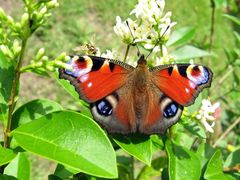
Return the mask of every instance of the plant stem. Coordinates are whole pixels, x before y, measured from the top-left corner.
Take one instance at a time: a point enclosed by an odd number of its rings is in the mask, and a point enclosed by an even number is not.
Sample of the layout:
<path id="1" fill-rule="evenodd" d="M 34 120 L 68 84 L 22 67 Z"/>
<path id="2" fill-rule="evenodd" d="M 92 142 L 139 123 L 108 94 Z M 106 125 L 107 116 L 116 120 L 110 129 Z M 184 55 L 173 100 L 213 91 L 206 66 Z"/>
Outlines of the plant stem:
<path id="1" fill-rule="evenodd" d="M 238 119 L 234 121 L 234 123 L 230 126 L 228 128 L 217 140 L 214 144 L 213 146 L 214 148 L 219 144 L 221 140 L 225 138 L 235 126 L 239 123 L 240 123 L 240 116 Z"/>
<path id="2" fill-rule="evenodd" d="M 211 14 L 211 22 L 210 33 L 209 46 L 208 50 L 210 54 L 212 50 L 213 39 L 214 33 L 215 14 L 215 4 L 214 0 L 210 0 L 211 4 L 212 13 Z M 211 61 L 211 56 L 209 56 L 208 66 L 212 67 L 211 66 L 212 64 Z M 208 95 L 209 97 L 210 95 L 210 89 L 207 89 Z"/>
<path id="3" fill-rule="evenodd" d="M 126 61 L 129 51 L 130 47 L 130 45 L 128 45 L 126 50 L 123 62 L 127 62 Z"/>
<path id="4" fill-rule="evenodd" d="M 212 49 L 213 39 L 214 31 L 215 17 L 215 4 L 214 0 L 210 0 L 211 4 L 212 11 L 211 18 L 211 22 L 210 35 L 209 50 L 210 53 Z"/>
<path id="5" fill-rule="evenodd" d="M 27 40 L 23 38 L 21 46 L 22 48 L 20 54 L 19 60 L 15 71 L 15 75 L 14 77 L 13 84 L 10 95 L 9 107 L 7 108 L 9 109 L 8 112 L 7 127 L 4 134 L 4 147 L 7 148 L 9 147 L 10 143 L 9 133 L 11 132 L 11 127 L 13 111 L 15 106 L 15 98 L 18 85 L 20 77 L 21 71 L 20 73 L 20 69 L 22 65 Z"/>
<path id="6" fill-rule="evenodd" d="M 232 72 L 233 72 L 234 68 L 231 66 L 228 70 L 221 78 L 218 82 L 219 87 Z"/>

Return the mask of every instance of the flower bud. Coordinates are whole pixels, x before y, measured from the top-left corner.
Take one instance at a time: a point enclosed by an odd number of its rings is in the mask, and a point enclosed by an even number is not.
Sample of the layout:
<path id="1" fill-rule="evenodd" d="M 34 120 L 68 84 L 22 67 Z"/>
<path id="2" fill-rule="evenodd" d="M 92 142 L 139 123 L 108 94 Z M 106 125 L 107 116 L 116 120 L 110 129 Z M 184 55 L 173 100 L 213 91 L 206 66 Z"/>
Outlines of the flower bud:
<path id="1" fill-rule="evenodd" d="M 13 45 L 13 52 L 16 57 L 20 52 L 21 50 L 21 46 L 20 46 L 18 41 L 16 40 L 14 40 Z"/>
<path id="2" fill-rule="evenodd" d="M 64 52 L 60 54 L 57 58 L 57 59 L 61 61 L 66 62 L 68 61 L 68 58 L 66 56 L 66 52 Z"/>
<path id="3" fill-rule="evenodd" d="M 11 59 L 13 59 L 14 55 L 13 57 L 13 54 L 7 46 L 3 45 L 2 46 L 1 44 L 0 49 L 3 53 L 3 54 Z"/>
<path id="4" fill-rule="evenodd" d="M 48 57 L 47 56 L 43 56 L 42 59 L 43 64 L 47 64 L 48 60 Z"/>
<path id="5" fill-rule="evenodd" d="M 61 61 L 55 61 L 53 65 L 54 67 L 67 69 L 70 70 L 72 69 L 72 66 L 66 63 L 64 63 Z"/>
<path id="6" fill-rule="evenodd" d="M 30 4 L 29 3 L 29 0 L 23 0 L 26 5 Z"/>
<path id="7" fill-rule="evenodd" d="M 6 55 L 8 52 L 8 48 L 4 45 L 0 45 L 0 49 L 3 53 L 4 54 Z"/>
<path id="8" fill-rule="evenodd" d="M 39 15 L 43 16 L 47 11 L 47 7 L 45 6 L 40 10 Z"/>
<path id="9" fill-rule="evenodd" d="M 22 16 L 21 21 L 20 20 L 21 27 L 24 27 L 28 25 L 29 23 L 29 17 L 28 13 L 24 13 Z"/>
<path id="10" fill-rule="evenodd" d="M 54 71 L 54 67 L 51 65 L 46 65 L 46 69 L 50 71 Z"/>
<path id="11" fill-rule="evenodd" d="M 6 15 L 3 9 L 1 7 L 0 9 L 0 19 L 4 19 L 5 20 L 6 19 Z"/>
<path id="12" fill-rule="evenodd" d="M 59 6 L 59 2 L 58 4 L 57 0 L 53 0 L 51 1 L 47 3 L 46 2 L 46 7 L 49 9 L 51 9 Z"/>
<path id="13" fill-rule="evenodd" d="M 15 25 L 15 30 L 19 32 L 21 31 L 21 25 L 18 21 Z"/>
<path id="14" fill-rule="evenodd" d="M 7 22 L 8 22 L 10 26 L 14 26 L 15 23 L 12 17 L 10 16 L 6 16 L 7 20 Z"/>
<path id="15" fill-rule="evenodd" d="M 35 62 L 39 61 L 43 56 L 45 52 L 45 49 L 44 48 L 40 48 L 37 53 L 37 54 L 34 59 Z"/>
<path id="16" fill-rule="evenodd" d="M 46 18 L 51 16 L 53 14 L 51 13 L 47 13 L 45 14 L 44 15 L 45 19 Z"/>
<path id="17" fill-rule="evenodd" d="M 64 63 L 61 61 L 54 61 L 54 62 L 53 66 L 56 67 L 65 67 L 66 63 Z"/>

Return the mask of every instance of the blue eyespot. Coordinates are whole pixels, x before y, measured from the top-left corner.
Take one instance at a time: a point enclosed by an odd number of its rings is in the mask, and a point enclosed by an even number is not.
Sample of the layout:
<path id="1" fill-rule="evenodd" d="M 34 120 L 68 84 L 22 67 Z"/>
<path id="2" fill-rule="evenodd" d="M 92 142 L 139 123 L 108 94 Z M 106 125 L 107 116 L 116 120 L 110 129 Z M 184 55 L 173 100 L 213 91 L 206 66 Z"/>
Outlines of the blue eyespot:
<path id="1" fill-rule="evenodd" d="M 166 106 L 163 113 L 164 117 L 169 118 L 174 117 L 176 114 L 178 110 L 178 104 L 174 102 L 172 102 Z"/>
<path id="2" fill-rule="evenodd" d="M 97 102 L 96 103 L 97 110 L 100 115 L 109 116 L 112 114 L 113 109 L 111 105 L 107 100 L 103 99 L 104 100 L 101 100 Z"/>

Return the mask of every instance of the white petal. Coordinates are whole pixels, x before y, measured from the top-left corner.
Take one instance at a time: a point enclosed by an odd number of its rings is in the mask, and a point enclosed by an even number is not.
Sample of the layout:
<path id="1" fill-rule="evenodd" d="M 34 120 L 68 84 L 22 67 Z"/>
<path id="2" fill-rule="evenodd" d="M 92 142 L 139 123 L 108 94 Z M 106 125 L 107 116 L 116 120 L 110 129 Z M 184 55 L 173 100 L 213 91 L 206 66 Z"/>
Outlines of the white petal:
<path id="1" fill-rule="evenodd" d="M 213 106 L 214 110 L 215 110 L 220 107 L 220 102 L 217 102 L 213 104 Z"/>
<path id="2" fill-rule="evenodd" d="M 214 132 L 213 127 L 212 125 L 214 124 L 210 125 L 211 124 L 207 124 L 209 123 L 205 120 L 203 120 L 202 122 L 204 126 L 207 131 L 213 133 Z"/>

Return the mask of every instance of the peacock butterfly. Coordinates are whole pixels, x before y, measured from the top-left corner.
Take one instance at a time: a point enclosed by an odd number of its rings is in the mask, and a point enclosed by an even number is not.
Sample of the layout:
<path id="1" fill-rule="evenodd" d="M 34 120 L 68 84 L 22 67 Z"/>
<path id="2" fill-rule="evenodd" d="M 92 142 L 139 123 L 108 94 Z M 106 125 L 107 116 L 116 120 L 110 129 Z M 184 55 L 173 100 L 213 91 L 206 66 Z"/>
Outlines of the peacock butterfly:
<path id="1" fill-rule="evenodd" d="M 209 68 L 200 65 L 184 64 L 178 64 L 162 65 L 151 68 L 148 67 L 144 55 L 139 58 L 136 68 L 123 62 L 115 60 L 94 56 L 84 56 L 71 56 L 69 63 L 73 70 L 59 69 L 59 77 L 65 79 L 69 80 L 79 94 L 80 98 L 90 103 L 90 109 L 94 119 L 98 122 L 110 133 L 120 133 L 125 134 L 137 132 L 146 134 L 163 133 L 180 119 L 184 106 L 188 106 L 194 103 L 195 99 L 203 88 L 210 87 L 213 74 Z"/>

